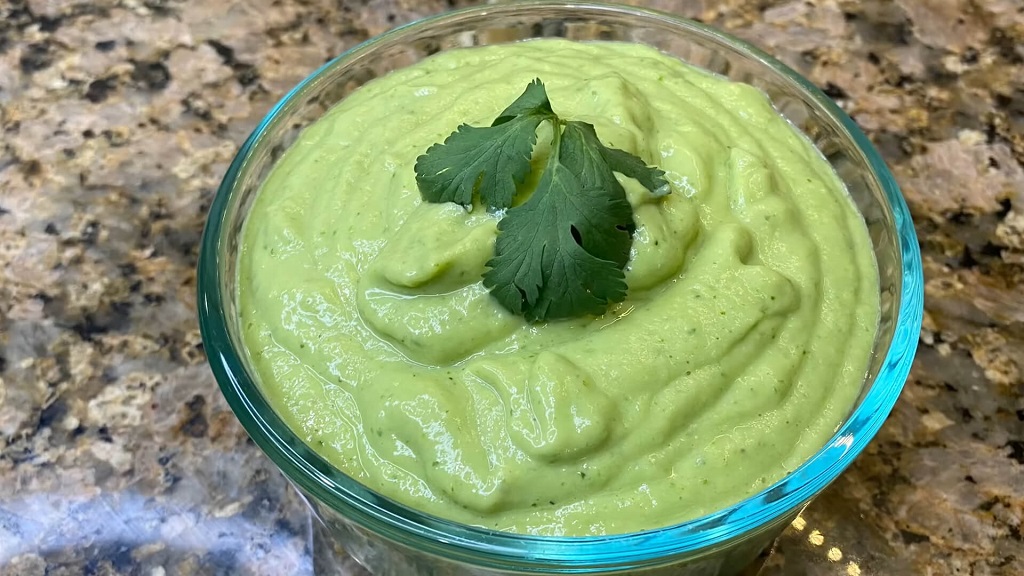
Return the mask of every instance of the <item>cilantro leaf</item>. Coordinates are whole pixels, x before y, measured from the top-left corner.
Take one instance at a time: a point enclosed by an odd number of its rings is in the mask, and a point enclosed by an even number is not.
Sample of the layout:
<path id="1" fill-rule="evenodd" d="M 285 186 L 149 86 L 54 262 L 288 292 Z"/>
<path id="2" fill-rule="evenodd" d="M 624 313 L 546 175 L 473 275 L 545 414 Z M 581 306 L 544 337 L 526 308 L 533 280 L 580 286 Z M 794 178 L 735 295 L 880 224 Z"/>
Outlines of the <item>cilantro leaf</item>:
<path id="1" fill-rule="evenodd" d="M 623 267 L 628 257 L 633 227 L 632 212 L 623 190 L 602 158 L 584 139 L 584 129 L 567 127 L 560 136 L 556 132 L 554 149 L 536 190 L 524 204 L 511 209 L 499 223 L 494 256 L 487 264 L 490 269 L 484 275 L 484 284 L 504 307 L 530 321 L 559 319 L 603 313 L 611 303 L 622 301 L 626 294 Z"/>
<path id="2" fill-rule="evenodd" d="M 521 96 L 504 110 L 493 122 L 492 126 L 500 125 L 516 117 L 524 115 L 540 115 L 548 118 L 555 117 L 543 83 L 538 77 L 528 85 Z"/>
<path id="3" fill-rule="evenodd" d="M 523 204 L 509 209 L 499 223 L 493 257 L 486 264 L 483 283 L 502 306 L 529 321 L 550 320 L 605 313 L 609 305 L 624 300 L 627 290 L 623 269 L 628 261 L 635 226 L 632 208 L 615 172 L 636 180 L 657 197 L 670 193 L 663 171 L 622 150 L 603 146 L 591 124 L 560 119 L 553 111 L 542 81 L 537 79 L 487 127 L 461 126 L 442 143 L 431 146 L 415 163 L 416 181 L 425 202 L 454 202 L 470 207 L 477 195 L 480 202 L 496 210 L 511 207 L 518 189 L 529 174 L 537 127 L 546 120 L 552 123 L 552 149 L 535 191 Z"/>
<path id="4" fill-rule="evenodd" d="M 563 131 L 560 154 L 560 159 L 573 174 L 579 175 L 582 192 L 567 200 L 577 203 L 588 202 L 590 211 L 601 219 L 588 221 L 588 234 L 578 233 L 583 248 L 592 253 L 600 253 L 617 264 L 621 269 L 627 263 L 635 226 L 632 216 L 632 208 L 621 185 L 601 153 L 603 148 L 592 125 L 583 122 L 568 121 Z"/>
<path id="5" fill-rule="evenodd" d="M 670 186 L 666 179 L 664 171 L 654 167 L 650 167 L 640 158 L 622 150 L 606 147 L 597 139 L 596 134 L 593 134 L 594 145 L 598 147 L 602 156 L 610 169 L 636 180 L 656 197 L 667 195 L 670 191 Z"/>
<path id="6" fill-rule="evenodd" d="M 479 194 L 483 203 L 495 209 L 511 207 L 517 185 L 522 183 L 529 174 L 532 151 L 536 141 L 536 130 L 543 121 L 554 118 L 554 114 L 542 83 L 538 79 L 531 83 L 520 97 L 501 113 L 490 127 L 474 127 L 463 124 L 441 144 L 434 144 L 422 155 L 418 157 L 415 167 L 417 183 L 424 200 L 435 203 L 452 202 L 467 206 L 472 206 L 474 194 Z"/>

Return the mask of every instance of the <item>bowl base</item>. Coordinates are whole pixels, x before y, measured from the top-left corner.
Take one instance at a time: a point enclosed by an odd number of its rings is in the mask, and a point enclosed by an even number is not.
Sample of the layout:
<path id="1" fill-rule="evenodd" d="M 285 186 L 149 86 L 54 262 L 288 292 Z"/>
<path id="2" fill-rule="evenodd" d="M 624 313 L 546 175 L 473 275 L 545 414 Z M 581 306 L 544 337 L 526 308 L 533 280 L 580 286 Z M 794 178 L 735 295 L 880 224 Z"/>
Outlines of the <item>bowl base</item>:
<path id="1" fill-rule="evenodd" d="M 311 514 L 312 536 L 312 547 L 313 571 L 314 576 L 373 576 L 353 558 L 345 550 L 331 535 L 328 527 L 313 514 Z"/>
<path id="2" fill-rule="evenodd" d="M 374 576 L 370 572 L 347 553 L 343 547 L 331 535 L 328 527 L 317 518 L 315 514 L 311 514 L 313 572 L 314 576 Z M 765 576 L 762 571 L 775 549 L 775 542 L 760 553 L 756 559 L 736 576 Z"/>

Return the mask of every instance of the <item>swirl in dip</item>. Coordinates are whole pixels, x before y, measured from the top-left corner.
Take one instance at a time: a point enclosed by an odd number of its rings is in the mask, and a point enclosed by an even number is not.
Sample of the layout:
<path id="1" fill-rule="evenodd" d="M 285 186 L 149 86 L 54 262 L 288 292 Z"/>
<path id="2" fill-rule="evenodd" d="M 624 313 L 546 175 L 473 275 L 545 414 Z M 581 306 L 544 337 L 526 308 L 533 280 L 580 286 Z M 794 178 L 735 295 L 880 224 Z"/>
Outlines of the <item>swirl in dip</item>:
<path id="1" fill-rule="evenodd" d="M 878 279 L 867 229 L 830 165 L 753 87 L 711 75 L 640 44 L 542 40 L 443 52 L 359 88 L 302 133 L 268 177 L 246 221 L 239 267 L 238 299 L 243 338 L 263 390 L 286 423 L 325 459 L 373 490 L 421 511 L 469 524 L 523 533 L 575 536 L 630 532 L 681 522 L 735 503 L 779 480 L 823 446 L 849 412 L 862 386 L 877 326 Z M 537 76 L 544 81 L 556 114 L 594 124 L 603 143 L 631 152 L 666 171 L 673 193 L 657 200 L 634 181 L 618 175 L 633 206 L 637 230 L 626 275 L 630 295 L 603 316 L 531 325 L 499 306 L 480 283 L 492 251 L 498 214 L 421 201 L 413 167 L 418 156 L 463 123 L 486 125 Z M 538 142 L 534 167 L 542 166 L 548 151 Z"/>

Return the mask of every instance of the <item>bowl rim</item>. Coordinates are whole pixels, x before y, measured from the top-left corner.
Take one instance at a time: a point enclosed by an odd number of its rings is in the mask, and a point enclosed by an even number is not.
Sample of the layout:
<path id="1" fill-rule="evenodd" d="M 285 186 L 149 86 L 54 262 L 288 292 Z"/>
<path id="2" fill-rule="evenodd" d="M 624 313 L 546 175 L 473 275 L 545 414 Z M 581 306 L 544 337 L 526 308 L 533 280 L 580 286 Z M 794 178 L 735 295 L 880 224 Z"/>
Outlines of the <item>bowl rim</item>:
<path id="1" fill-rule="evenodd" d="M 892 175 L 876 149 L 850 117 L 810 81 L 755 46 L 699 22 L 656 10 L 599 2 L 564 0 L 522 0 L 513 3 L 485 4 L 441 13 L 400 26 L 352 47 L 314 71 L 273 106 L 242 145 L 230 165 L 210 207 L 201 242 L 197 274 L 198 315 L 201 333 L 211 370 L 231 408 L 253 441 L 295 485 L 343 516 L 370 531 L 420 551 L 484 567 L 530 571 L 603 572 L 664 563 L 672 558 L 701 554 L 786 519 L 835 479 L 871 441 L 892 409 L 909 374 L 918 341 L 923 312 L 923 275 L 919 247 L 909 210 Z M 859 405 L 822 448 L 782 479 L 758 493 L 721 510 L 682 523 L 646 531 L 605 536 L 562 537 L 516 534 L 472 526 L 425 514 L 373 492 L 330 465 L 287 428 L 260 393 L 231 339 L 221 291 L 223 267 L 219 257 L 225 220 L 235 185 L 265 132 L 288 104 L 330 71 L 359 59 L 381 44 L 418 30 L 476 16 L 514 12 L 528 8 L 566 9 L 629 17 L 676 28 L 682 33 L 699 35 L 742 52 L 791 81 L 843 130 L 856 147 L 888 201 L 884 208 L 894 223 L 900 260 L 899 306 L 893 336 L 879 370 Z"/>

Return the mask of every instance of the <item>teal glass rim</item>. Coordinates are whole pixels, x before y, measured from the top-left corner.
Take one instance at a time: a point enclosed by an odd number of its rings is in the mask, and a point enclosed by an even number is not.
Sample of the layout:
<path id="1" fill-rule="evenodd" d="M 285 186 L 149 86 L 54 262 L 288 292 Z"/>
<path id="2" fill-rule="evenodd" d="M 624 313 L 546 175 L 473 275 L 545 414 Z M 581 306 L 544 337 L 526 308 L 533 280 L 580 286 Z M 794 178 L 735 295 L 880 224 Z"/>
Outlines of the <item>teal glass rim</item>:
<path id="1" fill-rule="evenodd" d="M 212 203 L 203 235 L 198 267 L 198 311 L 202 337 L 211 368 L 229 404 L 252 439 L 298 487 L 354 523 L 391 540 L 430 554 L 489 568 L 568 573 L 596 573 L 658 565 L 719 548 L 773 524 L 814 497 L 847 468 L 879 430 L 895 404 L 911 368 L 923 315 L 923 279 L 920 252 L 910 213 L 894 179 L 876 149 L 849 116 L 808 80 L 758 48 L 697 22 L 653 10 L 588 2 L 528 0 L 507 4 L 484 5 L 445 13 L 399 27 L 350 49 L 320 68 L 290 91 L 267 114 L 236 154 Z M 458 523 L 421 513 L 373 492 L 333 467 L 289 430 L 262 395 L 233 340 L 225 304 L 234 294 L 224 294 L 223 233 L 236 184 L 265 133 L 287 106 L 332 70 L 363 58 L 376 46 L 411 31 L 444 22 L 532 8 L 584 9 L 597 14 L 628 16 L 673 27 L 743 53 L 775 71 L 816 104 L 852 140 L 887 200 L 886 216 L 893 220 L 900 251 L 899 304 L 893 337 L 877 375 L 857 407 L 825 446 L 788 476 L 757 494 L 714 513 L 676 525 L 637 533 L 595 537 L 544 537 L 500 532 Z"/>

